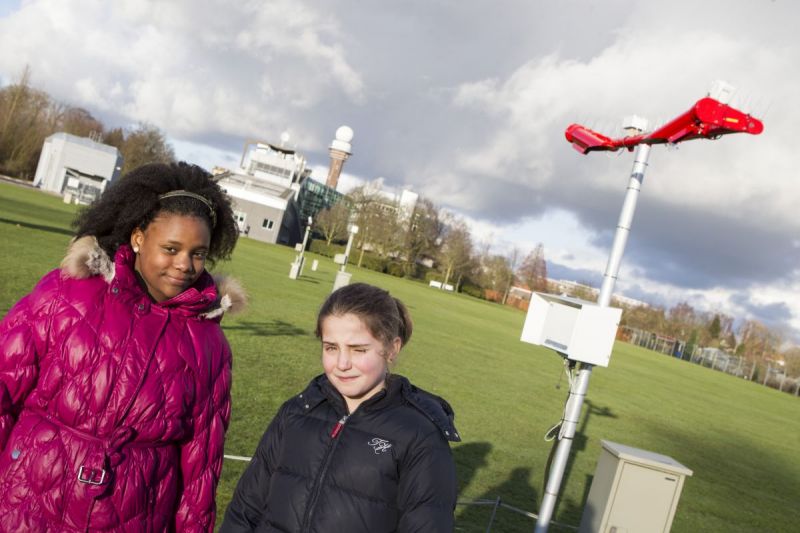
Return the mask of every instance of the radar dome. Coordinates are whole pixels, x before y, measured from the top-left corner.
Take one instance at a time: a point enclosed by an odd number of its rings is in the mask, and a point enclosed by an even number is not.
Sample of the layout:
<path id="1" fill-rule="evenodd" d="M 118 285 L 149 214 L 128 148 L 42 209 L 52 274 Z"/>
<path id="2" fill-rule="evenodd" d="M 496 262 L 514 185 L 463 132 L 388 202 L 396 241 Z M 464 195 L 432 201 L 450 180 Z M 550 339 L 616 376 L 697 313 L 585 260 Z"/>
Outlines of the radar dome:
<path id="1" fill-rule="evenodd" d="M 350 143 L 352 140 L 354 134 L 353 130 L 349 127 L 345 125 L 343 125 L 336 130 L 335 136 L 336 140 L 346 143 Z"/>

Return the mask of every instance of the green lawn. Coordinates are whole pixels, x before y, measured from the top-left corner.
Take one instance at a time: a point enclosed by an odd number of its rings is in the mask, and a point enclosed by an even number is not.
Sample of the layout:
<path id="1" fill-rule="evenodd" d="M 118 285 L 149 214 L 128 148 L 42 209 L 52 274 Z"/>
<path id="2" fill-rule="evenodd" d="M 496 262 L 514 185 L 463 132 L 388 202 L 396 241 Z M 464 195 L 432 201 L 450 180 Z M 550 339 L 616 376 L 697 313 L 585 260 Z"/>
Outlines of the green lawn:
<path id="1" fill-rule="evenodd" d="M 672 530 L 677 532 L 794 531 L 800 523 L 800 400 L 793 396 L 626 344 L 617 343 L 610 368 L 595 370 L 556 516 L 558 521 L 577 526 L 603 438 L 668 455 L 695 471 L 685 485 Z M 416 323 L 413 336 L 396 369 L 420 386 L 447 398 L 456 410 L 456 423 L 465 441 L 454 447 L 463 499 L 502 497 L 506 503 L 534 512 L 538 507 L 550 444 L 543 441 L 544 432 L 560 418 L 567 384 L 556 389 L 563 366 L 555 353 L 519 342 L 524 313 L 460 295 L 444 294 L 417 283 L 351 267 L 354 279 L 382 286 L 406 302 Z M 320 269 L 294 282 L 287 277 L 294 251 L 242 238 L 232 261 L 216 267 L 239 278 L 252 296 L 248 313 L 224 319 L 223 325 L 234 352 L 233 418 L 226 442 L 227 454 L 249 455 L 279 405 L 320 371 L 318 343 L 313 336 L 316 309 L 331 290 L 335 269 L 330 259 L 319 257 Z M 48 270 L 57 265 L 69 240 L 69 223 L 76 209 L 47 194 L 0 183 L 0 314 L 4 314 Z M 458 507 L 458 531 L 484 532 L 491 511 L 488 507 Z M 226 461 L 217 497 L 221 515 L 245 463 Z M 532 531 L 533 520 L 500 510 L 494 532 Z"/>

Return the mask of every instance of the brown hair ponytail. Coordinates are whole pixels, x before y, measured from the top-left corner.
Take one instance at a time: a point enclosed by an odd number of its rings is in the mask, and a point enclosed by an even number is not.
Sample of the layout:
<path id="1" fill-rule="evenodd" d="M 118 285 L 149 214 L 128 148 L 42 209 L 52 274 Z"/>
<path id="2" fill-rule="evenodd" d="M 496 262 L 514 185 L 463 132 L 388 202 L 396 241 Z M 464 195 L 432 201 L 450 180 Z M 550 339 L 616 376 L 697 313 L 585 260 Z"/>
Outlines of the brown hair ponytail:
<path id="1" fill-rule="evenodd" d="M 333 292 L 325 301 L 319 311 L 315 334 L 320 339 L 322 335 L 322 322 L 329 316 L 342 316 L 346 314 L 353 314 L 359 317 L 373 336 L 388 347 L 399 336 L 402 347 L 410 340 L 413 326 L 410 315 L 405 305 L 398 299 L 391 296 L 389 292 L 374 286 L 362 283 L 355 283 L 341 288 Z"/>

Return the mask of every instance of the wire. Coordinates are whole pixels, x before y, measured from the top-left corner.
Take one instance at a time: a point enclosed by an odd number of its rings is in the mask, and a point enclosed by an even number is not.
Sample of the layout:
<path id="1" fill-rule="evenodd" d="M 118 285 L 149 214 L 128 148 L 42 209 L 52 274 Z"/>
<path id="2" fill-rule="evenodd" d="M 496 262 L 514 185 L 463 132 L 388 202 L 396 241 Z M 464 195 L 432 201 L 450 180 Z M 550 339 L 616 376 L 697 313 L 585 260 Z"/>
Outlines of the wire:
<path id="1" fill-rule="evenodd" d="M 560 441 L 563 436 L 564 428 L 563 423 L 565 419 L 567 403 L 568 402 L 573 390 L 575 382 L 574 370 L 575 362 L 564 357 L 564 370 L 567 378 L 568 388 L 567 402 L 565 402 L 564 409 L 560 420 L 546 431 L 544 438 L 544 442 L 552 442 L 556 437 L 556 431 L 558 431 L 557 437 Z"/>

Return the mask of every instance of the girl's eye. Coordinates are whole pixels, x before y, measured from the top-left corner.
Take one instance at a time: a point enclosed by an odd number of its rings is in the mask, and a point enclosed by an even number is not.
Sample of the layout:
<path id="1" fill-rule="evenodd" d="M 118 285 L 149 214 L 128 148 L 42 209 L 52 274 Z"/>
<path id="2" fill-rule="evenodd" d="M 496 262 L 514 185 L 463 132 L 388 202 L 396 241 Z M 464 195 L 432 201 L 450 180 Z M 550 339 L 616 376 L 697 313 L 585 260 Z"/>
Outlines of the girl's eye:
<path id="1" fill-rule="evenodd" d="M 361 354 L 366 353 L 367 349 L 365 348 L 356 348 L 355 347 L 354 352 Z"/>
<path id="2" fill-rule="evenodd" d="M 178 251 L 173 247 L 163 247 L 163 248 L 167 253 L 172 254 L 174 254 Z"/>
<path id="3" fill-rule="evenodd" d="M 195 252 L 194 256 L 200 259 L 205 259 L 207 254 L 207 252 Z"/>
<path id="4" fill-rule="evenodd" d="M 329 346 L 325 346 L 324 349 L 327 352 L 331 352 L 336 351 L 336 347 L 335 346 L 327 345 Z"/>

